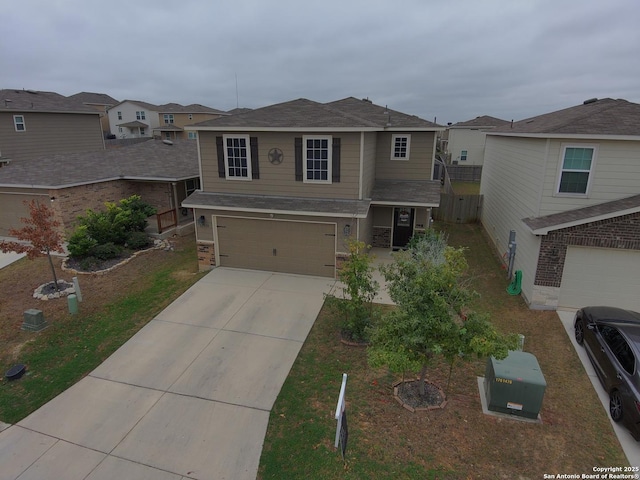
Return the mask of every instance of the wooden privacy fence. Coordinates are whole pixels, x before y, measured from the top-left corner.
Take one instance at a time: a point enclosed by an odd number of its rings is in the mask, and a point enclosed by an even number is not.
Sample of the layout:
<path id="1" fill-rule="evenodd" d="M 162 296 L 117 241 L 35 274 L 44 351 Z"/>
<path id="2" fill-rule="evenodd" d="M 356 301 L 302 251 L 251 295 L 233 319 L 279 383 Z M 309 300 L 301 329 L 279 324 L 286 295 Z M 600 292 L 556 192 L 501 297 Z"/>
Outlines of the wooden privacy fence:
<path id="1" fill-rule="evenodd" d="M 440 206 L 433 209 L 432 213 L 434 220 L 455 223 L 475 223 L 480 221 L 482 205 L 482 195 L 456 195 L 452 193 L 443 193 L 440 197 Z"/>
<path id="2" fill-rule="evenodd" d="M 463 165 L 447 165 L 446 168 L 451 180 L 453 181 L 472 182 L 480 182 L 482 171 L 482 166 L 480 165 L 471 166 Z"/>

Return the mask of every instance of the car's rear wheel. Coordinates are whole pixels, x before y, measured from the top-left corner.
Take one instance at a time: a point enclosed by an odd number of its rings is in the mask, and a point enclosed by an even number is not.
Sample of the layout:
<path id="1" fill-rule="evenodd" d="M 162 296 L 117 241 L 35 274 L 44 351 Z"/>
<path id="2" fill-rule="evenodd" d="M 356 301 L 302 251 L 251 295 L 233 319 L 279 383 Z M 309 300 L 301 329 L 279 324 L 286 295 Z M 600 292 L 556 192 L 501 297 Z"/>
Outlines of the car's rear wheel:
<path id="1" fill-rule="evenodd" d="M 578 319 L 575 321 L 574 330 L 574 334 L 576 341 L 579 345 L 583 345 L 584 339 L 584 323 L 582 319 Z"/>
<path id="2" fill-rule="evenodd" d="M 610 403 L 609 407 L 611 418 L 616 422 L 621 421 L 623 416 L 623 411 L 622 398 L 618 390 L 616 390 L 610 393 Z"/>

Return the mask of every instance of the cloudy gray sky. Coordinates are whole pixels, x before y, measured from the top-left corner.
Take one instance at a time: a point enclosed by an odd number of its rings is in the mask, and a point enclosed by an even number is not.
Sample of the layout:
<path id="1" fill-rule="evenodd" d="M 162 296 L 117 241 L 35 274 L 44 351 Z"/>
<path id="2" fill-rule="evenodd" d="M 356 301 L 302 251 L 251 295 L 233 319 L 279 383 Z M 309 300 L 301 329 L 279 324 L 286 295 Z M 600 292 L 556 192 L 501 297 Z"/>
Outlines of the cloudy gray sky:
<path id="1" fill-rule="evenodd" d="M 112 0 L 104 3 L 91 0 L 20 0 L 3 9 L 0 36 L 0 87 L 53 91 L 66 95 L 86 91 L 106 93 L 119 100 L 136 99 L 154 103 L 199 103 L 226 111 L 238 106 L 254 108 L 302 97 L 323 103 L 354 95 L 442 124 L 468 120 L 483 114 L 516 120 L 578 104 L 591 97 L 623 98 L 640 104 L 640 0 L 374 0 L 192 0 L 143 2 Z"/>

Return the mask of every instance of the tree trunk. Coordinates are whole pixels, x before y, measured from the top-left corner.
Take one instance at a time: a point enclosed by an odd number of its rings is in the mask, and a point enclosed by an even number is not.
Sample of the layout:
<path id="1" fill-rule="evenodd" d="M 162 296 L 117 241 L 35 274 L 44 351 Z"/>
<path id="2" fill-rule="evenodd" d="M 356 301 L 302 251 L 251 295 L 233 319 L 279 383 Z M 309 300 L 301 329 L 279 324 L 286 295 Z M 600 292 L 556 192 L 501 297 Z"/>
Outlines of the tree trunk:
<path id="1" fill-rule="evenodd" d="M 427 368 L 427 363 L 424 363 L 422 367 L 420 372 L 419 385 L 419 393 L 422 397 L 426 395 L 425 380 Z"/>
<path id="2" fill-rule="evenodd" d="M 57 292 L 60 292 L 60 289 L 58 285 L 58 282 L 55 270 L 51 256 L 49 248 L 47 248 L 46 251 L 48 259 L 52 272 L 54 280 L 54 285 L 56 289 Z"/>

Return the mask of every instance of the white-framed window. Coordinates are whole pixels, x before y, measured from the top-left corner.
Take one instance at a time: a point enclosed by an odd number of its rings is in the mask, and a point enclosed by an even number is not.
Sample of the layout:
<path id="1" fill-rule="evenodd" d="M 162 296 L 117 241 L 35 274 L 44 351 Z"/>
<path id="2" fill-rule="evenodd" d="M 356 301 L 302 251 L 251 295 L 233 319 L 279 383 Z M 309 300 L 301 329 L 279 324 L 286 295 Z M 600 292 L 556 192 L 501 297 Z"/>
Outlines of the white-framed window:
<path id="1" fill-rule="evenodd" d="M 468 151 L 466 150 L 462 150 L 460 156 L 460 161 L 467 161 L 468 155 Z"/>
<path id="2" fill-rule="evenodd" d="M 123 128 L 122 127 L 118 127 L 119 134 L 120 133 L 124 132 L 123 131 Z"/>
<path id="3" fill-rule="evenodd" d="M 391 149 L 391 160 L 409 160 L 410 144 L 411 136 L 407 134 L 395 134 L 392 136 Z"/>
<path id="4" fill-rule="evenodd" d="M 193 140 L 197 139 L 197 132 L 191 131 L 189 131 L 188 134 L 188 139 L 192 139 Z"/>
<path id="5" fill-rule="evenodd" d="M 311 183 L 332 183 L 332 136 L 303 136 L 303 175 L 304 182 Z"/>
<path id="6" fill-rule="evenodd" d="M 227 136 L 223 136 L 226 173 L 226 179 L 247 180 L 251 180 L 252 176 L 251 171 L 251 164 L 250 141 L 249 136 Z"/>
<path id="7" fill-rule="evenodd" d="M 164 114 L 163 116 L 165 125 L 166 124 L 173 124 L 174 122 L 174 115 L 172 114 Z"/>
<path id="8" fill-rule="evenodd" d="M 140 136 L 144 136 L 146 132 L 145 128 L 141 127 L 139 130 L 140 134 Z"/>
<path id="9" fill-rule="evenodd" d="M 117 118 L 118 120 L 122 120 L 122 113 L 121 111 L 117 111 Z"/>
<path id="10" fill-rule="evenodd" d="M 169 132 L 165 132 L 165 139 L 170 140 L 171 138 L 171 133 Z"/>
<path id="11" fill-rule="evenodd" d="M 188 114 L 188 118 L 189 120 L 193 120 L 193 114 Z"/>
<path id="12" fill-rule="evenodd" d="M 26 125 L 25 120 L 23 115 L 15 115 L 13 116 L 15 131 L 19 132 L 23 132 L 26 131 Z"/>
<path id="13" fill-rule="evenodd" d="M 198 178 L 192 178 L 194 179 L 189 179 L 185 181 L 185 187 L 187 196 L 194 192 L 195 190 L 200 189 L 200 179 Z"/>
<path id="14" fill-rule="evenodd" d="M 585 195 L 588 193 L 597 154 L 597 146 L 591 145 L 563 145 L 560 161 L 557 193 L 563 195 Z"/>
<path id="15" fill-rule="evenodd" d="M 146 118 L 146 116 L 145 111 L 136 111 L 136 116 L 137 120 L 145 120 Z"/>

